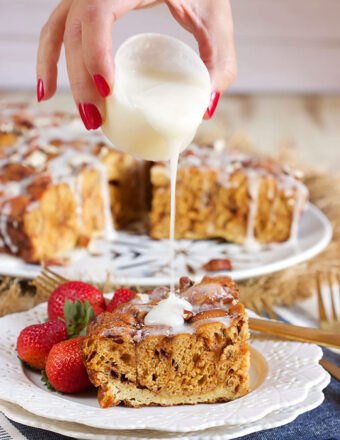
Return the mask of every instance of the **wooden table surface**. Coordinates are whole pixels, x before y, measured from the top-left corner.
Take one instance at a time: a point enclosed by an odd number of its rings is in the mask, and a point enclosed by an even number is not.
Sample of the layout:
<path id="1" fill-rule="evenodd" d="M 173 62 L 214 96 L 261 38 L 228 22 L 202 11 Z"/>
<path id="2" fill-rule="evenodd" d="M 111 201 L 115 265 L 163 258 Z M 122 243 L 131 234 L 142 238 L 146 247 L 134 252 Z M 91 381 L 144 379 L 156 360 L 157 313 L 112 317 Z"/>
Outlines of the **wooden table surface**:
<path id="1" fill-rule="evenodd" d="M 261 153 L 271 152 L 283 145 L 290 145 L 297 149 L 300 157 L 305 163 L 315 165 L 333 171 L 339 171 L 340 167 L 340 96 L 321 96 L 229 95 L 225 95 L 221 100 L 213 120 L 202 123 L 199 134 L 201 138 L 208 139 L 222 137 L 227 139 L 236 134 L 247 137 L 252 145 Z M 64 110 L 77 112 L 70 93 L 59 92 L 49 101 L 38 105 L 44 108 Z M 2 90 L 0 94 L 0 100 L 5 100 L 36 103 L 35 92 L 29 91 L 14 92 Z"/>

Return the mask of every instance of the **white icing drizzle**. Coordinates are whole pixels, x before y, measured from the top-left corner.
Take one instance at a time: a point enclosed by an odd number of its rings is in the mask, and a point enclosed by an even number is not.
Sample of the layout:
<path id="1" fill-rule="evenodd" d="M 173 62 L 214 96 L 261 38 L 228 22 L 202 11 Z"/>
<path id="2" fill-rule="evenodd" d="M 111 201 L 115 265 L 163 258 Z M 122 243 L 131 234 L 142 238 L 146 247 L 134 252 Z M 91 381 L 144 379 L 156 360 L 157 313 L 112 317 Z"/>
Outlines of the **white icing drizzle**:
<path id="1" fill-rule="evenodd" d="M 74 193 L 77 205 L 77 212 L 79 217 L 79 221 L 82 222 L 82 181 L 80 173 L 75 173 L 75 168 L 83 167 L 97 170 L 100 177 L 100 182 L 101 196 L 103 204 L 103 212 L 105 225 L 104 228 L 104 236 L 108 239 L 113 239 L 115 235 L 111 213 L 109 190 L 107 183 L 107 177 L 106 170 L 104 166 L 97 157 L 91 154 L 82 152 L 69 148 L 65 153 L 59 156 L 48 163 L 48 169 L 54 182 L 63 182 L 68 184 Z M 80 228 L 83 225 L 80 223 Z"/>
<path id="2" fill-rule="evenodd" d="M 47 166 L 48 172 L 51 176 L 53 182 L 57 184 L 62 183 L 66 183 L 71 189 L 75 199 L 76 205 L 76 210 L 80 230 L 83 230 L 82 205 L 82 176 L 75 172 L 75 168 L 78 168 L 82 165 L 87 166 L 90 162 L 92 158 L 85 154 L 72 149 L 69 149 L 63 154 L 50 161 Z"/>
<path id="3" fill-rule="evenodd" d="M 185 323 L 174 327 L 157 325 L 159 326 L 153 326 L 143 327 L 143 329 L 137 331 L 136 335 L 134 336 L 134 340 L 137 342 L 148 336 L 173 336 L 179 334 L 193 334 L 195 331 L 195 327 Z"/>
<path id="4" fill-rule="evenodd" d="M 166 325 L 171 327 L 175 327 L 180 326 L 184 324 L 184 310 L 191 311 L 193 306 L 187 301 L 174 293 L 170 292 L 167 298 L 158 302 L 148 313 L 145 317 L 144 320 L 145 325 Z"/>
<path id="5" fill-rule="evenodd" d="M 269 200 L 273 200 L 275 196 L 274 187 L 272 186 L 270 186 L 267 193 L 267 197 Z"/>
<path id="6" fill-rule="evenodd" d="M 175 327 L 159 326 L 152 326 L 144 327 L 141 329 L 136 331 L 136 333 L 133 339 L 136 343 L 147 337 L 152 336 L 161 336 L 170 337 L 179 334 L 192 334 L 195 332 L 195 328 L 186 324 L 182 324 L 184 325 L 179 325 Z"/>
<path id="7" fill-rule="evenodd" d="M 218 152 L 218 153 L 222 153 L 226 148 L 226 141 L 223 139 L 216 139 L 213 144 L 214 150 Z"/>
<path id="8" fill-rule="evenodd" d="M 137 296 L 135 297 L 136 301 L 140 301 L 143 305 L 144 304 L 148 303 L 150 298 L 148 294 L 139 293 L 135 295 Z"/>
<path id="9" fill-rule="evenodd" d="M 195 285 L 185 290 L 185 292 L 181 295 L 190 302 L 194 302 L 191 300 L 200 296 L 209 296 L 209 302 L 206 306 L 201 304 L 199 305 L 199 309 L 194 305 L 192 310 L 196 312 L 210 309 L 213 302 L 214 308 L 216 308 L 216 303 L 220 304 L 223 309 L 221 300 L 228 300 L 234 298 L 229 288 L 228 288 L 217 283 L 212 282 L 207 284 L 201 284 Z"/>
<path id="10" fill-rule="evenodd" d="M 170 185 L 171 189 L 170 206 L 170 229 L 169 233 L 170 267 L 170 291 L 174 293 L 175 287 L 175 229 L 176 207 L 176 183 L 178 162 L 179 154 L 181 146 L 181 142 L 169 142 L 170 160 Z"/>
<path id="11" fill-rule="evenodd" d="M 247 228 L 245 241 L 244 246 L 247 251 L 252 252 L 259 250 L 260 246 L 256 239 L 255 232 L 256 221 L 256 217 L 258 212 L 258 199 L 259 195 L 260 179 L 258 175 L 255 171 L 252 170 L 247 172 L 248 178 L 248 193 L 250 197 L 248 208 Z"/>
<path id="12" fill-rule="evenodd" d="M 28 178 L 20 182 L 15 181 L 4 183 L 0 183 L 0 191 L 4 194 L 0 198 L 1 211 L 0 214 L 0 233 L 2 237 L 0 244 L 2 246 L 6 245 L 12 253 L 17 253 L 19 249 L 13 242 L 8 232 L 8 227 L 11 210 L 10 200 L 22 194 L 22 187 L 24 187 L 30 183 L 32 179 Z"/>
<path id="13" fill-rule="evenodd" d="M 32 202 L 26 207 L 26 211 L 29 212 L 35 210 L 35 209 L 39 209 L 40 205 L 40 201 L 38 200 L 36 200 Z"/>
<path id="14" fill-rule="evenodd" d="M 228 150 L 227 155 L 223 148 L 212 148 L 208 146 L 203 146 L 193 143 L 180 155 L 180 158 L 178 168 L 191 167 L 197 167 L 213 169 L 222 174 L 229 174 L 237 169 L 242 167 L 242 162 L 249 160 L 250 156 L 244 154 L 234 150 Z"/>
<path id="15" fill-rule="evenodd" d="M 100 174 L 100 180 L 101 196 L 103 204 L 103 212 L 105 225 L 104 228 L 104 237 L 108 240 L 112 240 L 116 237 L 116 233 L 114 229 L 112 215 L 110 199 L 107 174 L 105 167 L 99 160 L 97 160 L 96 167 Z"/>
<path id="16" fill-rule="evenodd" d="M 115 237 L 111 214 L 110 200 L 107 182 L 106 169 L 96 155 L 92 154 L 93 147 L 104 139 L 99 133 L 86 133 L 79 119 L 69 115 L 43 113 L 27 106 L 9 105 L 0 104 L 0 130 L 4 132 L 13 132 L 19 136 L 14 145 L 2 151 L 5 156 L 0 158 L 0 168 L 12 163 L 23 164 L 36 170 L 34 175 L 19 182 L 8 182 L 0 183 L 0 204 L 19 195 L 26 195 L 26 187 L 40 174 L 48 174 L 47 169 L 52 167 L 52 181 L 68 183 L 76 199 L 78 215 L 82 213 L 81 179 L 76 179 L 77 167 L 84 165 L 88 168 L 96 169 L 100 176 L 105 224 L 104 233 L 105 237 L 111 239 Z M 217 141 L 213 148 L 200 146 L 193 144 L 181 155 L 178 167 L 199 167 L 217 170 L 217 183 L 222 186 L 229 187 L 234 184 L 229 177 L 239 170 L 246 174 L 248 179 L 248 190 L 251 195 L 247 224 L 246 245 L 245 251 L 255 252 L 260 245 L 256 242 L 254 232 L 257 209 L 258 190 L 259 185 L 255 183 L 262 176 L 271 175 L 270 171 L 260 167 L 256 169 L 243 164 L 255 158 L 235 151 L 224 152 L 224 142 Z M 301 177 L 299 173 L 285 167 L 283 172 L 276 175 L 277 189 L 283 191 L 289 205 L 293 207 L 290 240 L 295 240 L 298 230 L 299 219 L 308 195 L 307 189 L 297 178 Z M 7 231 L 8 215 L 4 214 L 10 209 L 10 205 L 2 214 L 2 229 L 6 237 L 2 233 L 0 238 L 13 252 L 15 248 Z M 155 166 L 152 172 L 160 172 L 170 177 L 169 167 Z M 23 118 L 31 123 L 32 127 L 23 123 L 18 123 L 15 116 L 24 114 Z M 36 209 L 39 205 L 39 201 L 32 201 L 27 210 Z M 273 188 L 270 188 L 267 195 L 270 200 L 273 196 Z M 51 143 L 55 140 L 60 141 L 61 145 L 57 146 Z M 75 146 L 73 140 L 80 141 L 80 147 Z M 55 159 L 47 157 L 54 154 L 59 154 Z M 71 165 L 66 164 L 71 157 Z"/>
<path id="17" fill-rule="evenodd" d="M 11 212 L 11 208 L 10 204 L 5 202 L 3 206 L 2 207 L 2 211 L 0 215 L 0 230 L 3 240 L 3 241 L 8 247 L 12 253 L 17 253 L 19 248 L 15 245 L 14 245 L 8 233 L 7 227 L 8 225 L 8 218 Z"/>
<path id="18" fill-rule="evenodd" d="M 139 311 L 148 312 L 154 307 L 152 304 L 148 303 L 139 303 L 138 300 L 136 302 L 134 299 L 133 303 L 137 303 L 138 305 L 138 309 Z M 124 313 L 129 313 L 129 312 L 131 309 L 131 302 L 124 304 L 123 306 L 122 304 L 120 311 L 121 311 Z"/>
<path id="19" fill-rule="evenodd" d="M 0 183 L 0 201 L 3 205 L 7 201 L 20 195 L 30 196 L 27 192 L 27 187 L 40 176 L 49 175 L 53 184 L 66 183 L 70 188 L 75 198 L 80 230 L 82 229 L 82 179 L 81 170 L 86 169 L 94 169 L 98 172 L 100 179 L 100 189 L 103 206 L 104 226 L 103 235 L 108 239 L 113 239 L 115 236 L 111 214 L 110 198 L 107 180 L 106 168 L 93 152 L 97 144 L 103 141 L 103 137 L 97 133 L 86 133 L 79 118 L 67 114 L 43 113 L 25 105 L 4 105 L 0 103 L 0 131 L 5 132 L 12 132 L 18 136 L 14 144 L 2 150 L 5 155 L 0 159 L 0 168 L 4 167 L 8 164 L 16 164 L 24 165 L 34 170 L 34 175 L 17 182 L 12 181 Z M 8 220 L 10 213 L 10 205 L 1 212 L 1 243 L 6 244 L 13 253 L 17 249 L 7 231 Z M 27 207 L 27 211 L 38 209 L 40 201 L 33 199 Z M 29 121 L 28 126 L 25 121 Z M 55 146 L 53 142 L 58 142 Z"/>
<path id="20" fill-rule="evenodd" d="M 43 152 L 38 150 L 34 150 L 30 155 L 25 158 L 24 163 L 26 165 L 36 169 L 37 170 L 42 170 L 46 164 L 47 158 L 46 154 Z"/>
<path id="21" fill-rule="evenodd" d="M 308 196 L 308 190 L 301 182 L 297 181 L 295 189 L 295 198 L 294 203 L 293 214 L 291 224 L 290 236 L 289 241 L 293 242 L 297 241 L 299 220 L 305 206 L 305 203 Z"/>
<path id="22" fill-rule="evenodd" d="M 233 320 L 230 316 L 226 315 L 224 316 L 204 319 L 197 321 L 194 325 L 194 327 L 196 323 L 196 326 L 203 324 L 215 322 L 221 323 L 227 328 L 229 328 L 231 325 Z"/>
<path id="23" fill-rule="evenodd" d="M 134 341 L 139 341 L 148 336 L 160 335 L 163 336 L 172 336 L 178 334 L 193 334 L 201 324 L 205 324 L 211 322 L 217 322 L 222 324 L 226 327 L 230 327 L 235 316 L 230 315 L 230 306 L 235 305 L 238 301 L 232 294 L 229 288 L 216 283 L 208 283 L 206 284 L 198 284 L 184 290 L 178 295 L 170 291 L 166 288 L 157 288 L 146 294 L 138 294 L 128 303 L 121 306 L 120 312 L 129 314 L 139 312 L 148 312 L 144 318 L 144 325 L 135 329 Z M 203 318 L 194 322 L 187 321 L 183 318 L 186 312 L 196 314 L 218 309 L 225 310 L 226 315 L 213 318 Z M 152 303 L 158 300 L 157 304 Z"/>
<path id="24" fill-rule="evenodd" d="M 227 188 L 235 187 L 239 184 L 237 180 L 232 180 L 230 176 L 239 171 L 246 175 L 247 179 L 248 191 L 250 197 L 247 220 L 245 242 L 243 248 L 244 252 L 255 253 L 264 247 L 256 239 L 255 228 L 258 209 L 258 203 L 259 191 L 261 184 L 261 177 L 274 176 L 278 191 L 282 191 L 287 199 L 287 203 L 293 207 L 290 240 L 293 240 L 297 235 L 298 226 L 301 213 L 308 195 L 308 191 L 304 184 L 297 179 L 301 177 L 301 173 L 286 167 L 271 170 L 261 165 L 261 160 L 251 156 L 232 150 L 225 151 L 225 143 L 219 140 L 214 143 L 213 147 L 205 146 L 200 146 L 194 143 L 189 146 L 180 156 L 178 169 L 199 167 L 203 169 L 213 169 L 216 173 L 216 182 L 221 186 Z M 169 167 L 163 164 L 153 168 L 153 173 L 159 173 L 167 177 L 169 176 Z M 275 197 L 275 191 L 274 186 L 270 186 L 268 190 L 267 196 L 270 201 Z M 206 226 L 211 229 L 214 225 Z"/>
<path id="25" fill-rule="evenodd" d="M 171 336 L 179 334 L 191 334 L 195 333 L 200 325 L 210 322 L 222 323 L 225 327 L 229 327 L 237 316 L 230 311 L 231 306 L 237 304 L 238 300 L 233 297 L 232 290 L 228 287 L 212 282 L 213 283 L 198 284 L 181 291 L 178 295 L 171 292 L 165 287 L 158 287 L 147 293 L 139 293 L 127 303 L 120 306 L 118 313 L 126 314 L 134 316 L 145 316 L 139 318 L 136 327 L 131 327 L 134 341 L 139 341 L 146 337 L 154 335 L 165 336 Z M 207 312 L 216 309 L 225 310 L 225 315 L 212 318 L 201 316 L 201 319 L 194 322 L 190 321 L 191 317 L 203 312 Z"/>

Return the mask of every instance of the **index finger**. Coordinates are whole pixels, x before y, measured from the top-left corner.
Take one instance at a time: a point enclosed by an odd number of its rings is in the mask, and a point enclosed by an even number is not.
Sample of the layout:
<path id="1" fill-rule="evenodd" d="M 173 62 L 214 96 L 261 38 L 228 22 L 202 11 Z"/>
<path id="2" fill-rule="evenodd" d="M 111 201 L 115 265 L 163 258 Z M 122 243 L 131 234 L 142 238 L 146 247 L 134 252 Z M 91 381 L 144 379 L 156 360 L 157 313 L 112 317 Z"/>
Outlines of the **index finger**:
<path id="1" fill-rule="evenodd" d="M 55 93 L 57 81 L 57 65 L 63 40 L 66 18 L 71 4 L 71 0 L 62 0 L 52 13 L 41 31 L 40 36 L 37 58 L 37 64 L 36 71 L 38 80 L 42 81 L 44 92 L 40 99 L 48 99 Z"/>
<path id="2" fill-rule="evenodd" d="M 138 6 L 139 2 L 136 0 L 123 1 L 101 0 L 95 0 L 87 4 L 83 12 L 82 21 L 82 46 L 83 58 L 88 71 L 93 78 L 97 86 L 99 93 L 104 97 L 108 96 L 112 90 L 114 79 L 114 61 L 112 51 L 112 29 L 114 22 L 131 10 Z"/>

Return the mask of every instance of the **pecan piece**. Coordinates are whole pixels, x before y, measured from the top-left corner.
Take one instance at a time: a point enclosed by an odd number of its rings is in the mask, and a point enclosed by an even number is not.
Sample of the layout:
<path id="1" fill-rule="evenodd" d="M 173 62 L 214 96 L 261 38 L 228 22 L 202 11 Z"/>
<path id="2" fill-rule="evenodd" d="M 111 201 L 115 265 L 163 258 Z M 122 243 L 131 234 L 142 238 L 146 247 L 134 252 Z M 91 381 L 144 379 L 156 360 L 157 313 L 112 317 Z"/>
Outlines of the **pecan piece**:
<path id="1" fill-rule="evenodd" d="M 191 321 L 193 323 L 202 320 L 210 319 L 214 318 L 223 317 L 227 315 L 226 311 L 221 309 L 212 309 L 210 310 L 204 311 L 199 313 L 193 317 Z"/>
<path id="2" fill-rule="evenodd" d="M 193 313 L 191 311 L 185 310 L 184 309 L 183 317 L 185 321 L 188 321 L 193 317 Z"/>
<path id="3" fill-rule="evenodd" d="M 58 258 L 54 258 L 46 259 L 42 263 L 46 266 L 66 266 L 70 264 L 70 259 L 66 257 L 62 257 Z"/>
<path id="4" fill-rule="evenodd" d="M 188 277 L 181 277 L 179 281 L 179 284 L 180 290 L 186 289 L 192 286 L 193 286 L 194 282 Z"/>
<path id="5" fill-rule="evenodd" d="M 230 260 L 226 258 L 222 259 L 223 258 L 219 259 L 211 259 L 210 261 L 203 265 L 203 269 L 209 271 L 217 271 L 228 270 L 232 270 L 232 266 Z"/>
<path id="6" fill-rule="evenodd" d="M 90 237 L 84 235 L 80 235 L 80 237 L 78 239 L 78 245 L 81 247 L 88 247 L 89 244 L 91 239 L 90 238 Z"/>

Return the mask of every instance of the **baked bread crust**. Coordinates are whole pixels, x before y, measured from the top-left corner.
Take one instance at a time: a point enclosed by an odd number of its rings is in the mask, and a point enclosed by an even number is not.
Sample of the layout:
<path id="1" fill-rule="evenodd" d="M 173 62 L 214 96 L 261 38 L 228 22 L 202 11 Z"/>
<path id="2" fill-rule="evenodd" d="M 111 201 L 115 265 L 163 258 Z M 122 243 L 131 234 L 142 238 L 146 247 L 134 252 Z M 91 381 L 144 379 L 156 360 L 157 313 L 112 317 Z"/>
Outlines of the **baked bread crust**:
<path id="1" fill-rule="evenodd" d="M 144 324 L 145 315 L 162 299 L 168 295 L 168 288 L 157 288 L 118 307 L 114 313 L 105 312 L 97 317 L 88 327 L 87 336 L 84 340 L 82 350 L 84 363 L 91 381 L 98 389 L 98 398 L 100 406 L 104 408 L 121 404 L 134 407 L 161 405 L 166 406 L 184 404 L 209 403 L 233 400 L 242 396 L 249 392 L 249 360 L 247 316 L 243 305 L 238 302 L 238 292 L 230 277 L 204 277 L 202 282 L 195 285 L 187 278 L 181 278 L 179 295 L 193 305 L 193 312 L 185 312 L 185 324 L 180 327 L 173 327 Z"/>
<path id="2" fill-rule="evenodd" d="M 0 105 L 0 251 L 22 257 L 25 261 L 62 264 L 63 260 L 59 258 L 67 251 L 78 245 L 86 246 L 92 237 L 112 236 L 113 230 L 112 220 L 116 229 L 121 229 L 133 221 L 142 219 L 145 215 L 146 193 L 143 181 L 146 164 L 128 155 L 109 148 L 98 133 L 86 133 L 78 118 L 61 112 L 48 113 L 38 112 L 26 105 Z"/>
<path id="3" fill-rule="evenodd" d="M 169 232 L 170 187 L 168 166 L 164 163 L 152 165 L 115 150 L 108 146 L 98 132 L 86 132 L 79 118 L 61 112 L 45 113 L 24 105 L 0 104 L 0 252 L 16 255 L 28 262 L 43 262 L 47 264 L 62 264 L 68 262 L 62 256 L 77 245 L 86 246 L 93 237 L 112 236 L 113 229 L 125 229 L 135 222 L 142 223 L 142 230 L 150 222 L 150 235 L 156 239 L 168 238 Z M 180 156 L 176 193 L 176 238 L 204 239 L 217 237 L 248 246 L 252 250 L 259 243 L 281 242 L 296 237 L 298 221 L 306 204 L 308 193 L 299 176 L 278 166 L 275 162 L 205 146 L 198 147 L 193 144 Z M 151 182 L 153 186 L 151 208 Z"/>
<path id="4" fill-rule="evenodd" d="M 221 238 L 234 243 L 251 245 L 256 242 L 263 243 L 282 242 L 294 237 L 297 232 L 297 224 L 306 204 L 308 193 L 307 189 L 293 172 L 282 168 L 272 160 L 260 159 L 233 151 L 217 150 L 212 146 L 200 147 L 193 144 L 181 154 L 179 162 L 176 187 L 176 216 L 175 237 L 189 239 Z M 169 237 L 170 199 L 170 181 L 168 164 L 158 163 L 151 169 L 151 179 L 153 187 L 150 235 L 157 240 Z"/>

